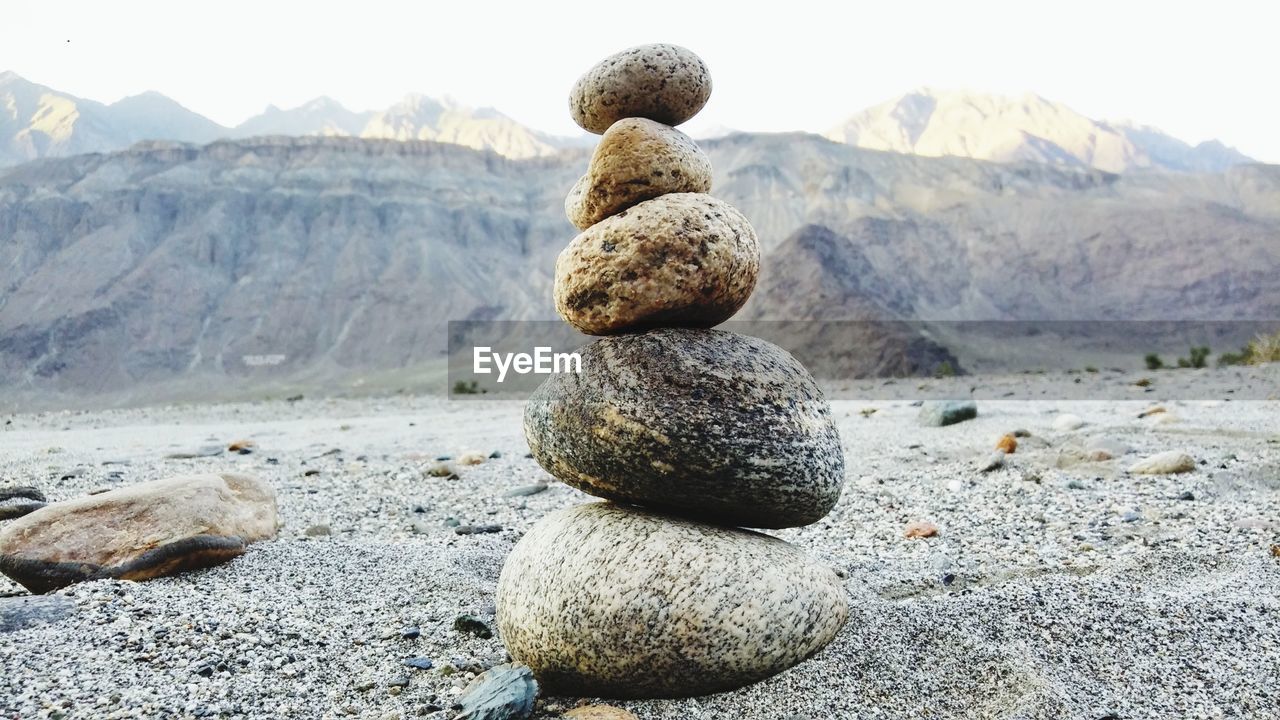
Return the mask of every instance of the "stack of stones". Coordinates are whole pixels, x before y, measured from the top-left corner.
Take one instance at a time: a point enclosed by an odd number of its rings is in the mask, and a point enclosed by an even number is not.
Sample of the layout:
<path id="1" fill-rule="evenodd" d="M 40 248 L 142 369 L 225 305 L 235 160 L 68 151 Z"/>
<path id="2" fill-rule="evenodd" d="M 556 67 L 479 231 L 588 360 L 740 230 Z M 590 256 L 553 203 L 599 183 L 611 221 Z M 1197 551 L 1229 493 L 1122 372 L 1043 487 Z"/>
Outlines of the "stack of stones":
<path id="1" fill-rule="evenodd" d="M 512 550 L 498 582 L 497 623 L 512 659 L 529 666 L 552 693 L 610 697 L 682 697 L 732 689 L 783 671 L 830 643 L 848 616 L 845 592 L 837 575 L 785 541 L 746 529 L 806 526 L 824 517 L 837 502 L 843 482 L 843 455 L 827 402 L 811 375 L 788 352 L 756 338 L 707 329 L 728 319 L 747 301 L 759 274 L 759 244 L 751 224 L 734 207 L 709 195 L 713 175 L 709 159 L 691 139 L 673 127 L 693 117 L 708 100 L 712 85 L 704 61 L 684 48 L 659 44 L 633 48 L 602 61 L 579 80 L 571 95 L 572 116 L 586 130 L 603 135 L 586 172 L 565 203 L 568 217 L 582 231 L 558 257 L 555 279 L 555 305 L 565 321 L 588 334 L 606 336 L 583 349 L 581 373 L 550 376 L 525 407 L 525 434 L 537 462 L 563 482 L 610 502 L 585 504 L 555 513 L 538 522 Z"/>

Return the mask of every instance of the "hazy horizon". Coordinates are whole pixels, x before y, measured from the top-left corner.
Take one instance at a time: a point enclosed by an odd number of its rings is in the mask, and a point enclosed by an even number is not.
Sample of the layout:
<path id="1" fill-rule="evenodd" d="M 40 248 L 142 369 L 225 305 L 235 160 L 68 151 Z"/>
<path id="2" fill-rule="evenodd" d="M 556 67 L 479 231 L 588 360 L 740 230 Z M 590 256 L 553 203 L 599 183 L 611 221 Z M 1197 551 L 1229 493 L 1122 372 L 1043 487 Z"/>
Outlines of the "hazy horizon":
<path id="1" fill-rule="evenodd" d="M 0 67 L 52 88 L 106 104 L 145 91 L 157 91 L 222 125 L 232 127 L 272 106 L 292 108 L 324 95 L 355 111 L 386 108 L 411 93 L 455 98 L 466 106 L 492 106 L 526 126 L 556 135 L 578 135 L 566 112 L 568 87 L 591 63 L 618 49 L 646 42 L 674 42 L 692 48 L 706 59 L 716 79 L 714 101 L 689 129 L 724 126 L 747 131 L 826 131 L 855 113 L 923 86 L 1018 97 L 1031 92 L 1095 119 L 1150 125 L 1193 144 L 1214 138 L 1262 161 L 1280 162 L 1280 103 L 1263 91 L 1262 72 L 1269 62 L 1269 34 L 1280 19 L 1280 6 L 1228 2 L 1207 15 L 1194 7 L 1159 6 L 1158 15 L 1139 7 L 1079 2 L 1062 11 L 991 1 L 961 8 L 939 3 L 865 4 L 835 9 L 807 1 L 789 3 L 786 16 L 658 2 L 622 23 L 592 23 L 594 5 L 579 2 L 532 6 L 501 1 L 476 8 L 371 2 L 301 12 L 276 5 L 227 2 L 189 26 L 199 32 L 174 32 L 173 24 L 191 12 L 158 2 L 134 2 L 132 13 L 83 1 L 52 7 L 22 0 L 7 9 L 8 20 L 0 31 Z"/>

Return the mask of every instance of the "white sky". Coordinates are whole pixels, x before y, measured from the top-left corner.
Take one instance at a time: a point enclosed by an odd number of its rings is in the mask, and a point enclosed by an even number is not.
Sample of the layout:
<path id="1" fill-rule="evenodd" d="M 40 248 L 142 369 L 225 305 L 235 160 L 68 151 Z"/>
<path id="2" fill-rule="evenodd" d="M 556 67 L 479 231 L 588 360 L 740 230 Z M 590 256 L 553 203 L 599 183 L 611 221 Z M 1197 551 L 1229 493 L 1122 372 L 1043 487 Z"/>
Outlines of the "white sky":
<path id="1" fill-rule="evenodd" d="M 223 124 L 234 125 L 270 104 L 291 108 L 323 93 L 356 110 L 387 107 L 409 92 L 453 96 L 470 105 L 492 105 L 522 123 L 557 134 L 577 134 L 567 112 L 567 89 L 590 64 L 615 51 L 645 42 L 673 42 L 694 49 L 709 63 L 715 84 L 711 102 L 691 127 L 721 125 L 747 130 L 825 130 L 857 111 L 923 85 L 1019 95 L 1030 90 L 1097 119 L 1137 119 L 1193 143 L 1216 137 L 1263 161 L 1280 162 L 1280 1 L 1140 2 L 1133 0 L 1050 2 L 852 2 L 800 0 L 722 3 L 659 0 L 572 2 L 508 1 L 394 2 L 386 0 L 347 2 L 60 0 L 4 0 L 0 13 L 0 70 L 12 69 L 30 80 L 103 102 L 154 89 Z"/>

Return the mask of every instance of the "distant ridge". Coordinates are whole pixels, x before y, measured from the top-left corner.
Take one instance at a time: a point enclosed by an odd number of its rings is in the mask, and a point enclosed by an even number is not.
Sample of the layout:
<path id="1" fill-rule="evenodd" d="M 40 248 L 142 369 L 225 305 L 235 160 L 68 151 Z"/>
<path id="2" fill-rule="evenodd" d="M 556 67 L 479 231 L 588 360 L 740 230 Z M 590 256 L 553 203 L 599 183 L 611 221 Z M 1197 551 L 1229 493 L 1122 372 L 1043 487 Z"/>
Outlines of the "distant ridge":
<path id="1" fill-rule="evenodd" d="M 530 129 L 492 108 L 472 108 L 447 98 L 438 99 L 412 94 L 384 110 L 356 112 L 323 95 L 289 110 L 273 106 L 233 128 L 224 127 L 158 93 L 148 92 L 107 105 L 35 84 L 10 71 L 0 72 L 0 168 L 40 158 L 122 150 L 141 140 L 164 140 L 202 144 L 213 140 L 273 135 L 378 138 L 446 142 L 495 152 L 512 159 L 550 156 L 566 148 L 592 147 L 595 136 L 558 137 Z M 863 148 L 929 156 L 954 156 L 1003 162 L 1027 161 L 1119 172 L 1146 170 L 1219 172 L 1252 159 L 1216 140 L 1192 146 L 1150 126 L 1092 120 L 1064 106 L 1030 94 L 1017 98 L 923 88 L 861 112 L 825 134 L 829 139 Z M 682 129 L 701 141 L 735 133 L 724 125 L 700 125 L 695 121 Z"/>
<path id="2" fill-rule="evenodd" d="M 825 134 L 829 139 L 863 148 L 935 157 L 950 156 L 1005 162 L 1030 161 L 1059 165 L 1089 167 L 1111 172 L 1153 169 L 1200 172 L 1218 172 L 1253 159 L 1214 140 L 1193 146 L 1151 127 L 1124 123 L 1110 123 L 1090 119 L 1059 103 L 1031 94 L 1016 98 L 987 94 L 922 88 L 860 112 Z"/>
<path id="3" fill-rule="evenodd" d="M 203 144 L 213 140 L 272 135 L 303 136 L 343 136 L 408 140 L 435 140 L 493 152 L 515 159 L 553 155 L 563 148 L 587 146 L 593 142 L 589 137 L 561 138 L 532 130 L 491 108 L 471 108 L 448 99 L 438 100 L 415 94 L 382 111 L 354 112 L 328 97 L 320 97 L 291 110 L 273 106 L 233 128 L 224 127 L 157 92 L 148 92 L 107 105 L 35 84 L 10 71 L 0 72 L 0 168 L 42 158 L 122 150 L 141 140 L 163 140 Z"/>

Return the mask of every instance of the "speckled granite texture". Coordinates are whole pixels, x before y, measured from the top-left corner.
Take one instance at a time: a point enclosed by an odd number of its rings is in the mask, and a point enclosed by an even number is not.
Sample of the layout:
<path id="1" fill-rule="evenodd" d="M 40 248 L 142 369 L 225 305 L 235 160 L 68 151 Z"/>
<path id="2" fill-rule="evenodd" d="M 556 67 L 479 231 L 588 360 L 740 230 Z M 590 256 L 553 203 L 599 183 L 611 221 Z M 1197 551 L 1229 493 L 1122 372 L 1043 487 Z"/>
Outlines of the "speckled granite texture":
<path id="1" fill-rule="evenodd" d="M 570 112 L 575 122 L 589 132 L 602 134 L 617 120 L 630 117 L 642 117 L 673 126 L 692 118 L 706 103 L 712 91 L 711 77 L 704 62 L 690 50 L 672 44 L 651 44 L 631 48 L 604 59 L 582 76 L 573 87 L 570 96 Z"/>
<path id="2" fill-rule="evenodd" d="M 574 238 L 557 259 L 555 278 L 555 304 L 561 317 L 586 334 L 604 335 L 664 326 L 710 327 L 725 321 L 740 309 L 754 289 L 760 266 L 760 244 L 748 220 L 729 204 L 705 194 L 675 193 L 648 200 L 600 222 Z"/>
<path id="3" fill-rule="evenodd" d="M 690 137 L 672 127 L 642 118 L 627 118 L 614 123 L 606 132 L 594 152 L 587 172 L 566 198 L 566 215 L 575 226 L 584 230 L 600 221 L 640 202 L 671 193 L 707 193 L 712 187 L 712 166 L 708 157 Z"/>
<path id="4" fill-rule="evenodd" d="M 757 338 L 714 330 L 665 329 L 604 339 L 590 345 L 582 351 L 582 373 L 550 376 L 525 406 L 525 434 L 536 460 L 553 475 L 585 492 L 605 498 L 653 506 L 695 518 L 735 526 L 774 528 L 807 525 L 825 516 L 838 500 L 844 473 L 843 455 L 826 398 L 807 371 L 786 351 Z"/>
<path id="5" fill-rule="evenodd" d="M 609 503 L 593 503 L 556 512 L 537 522 L 514 548 L 499 579 L 496 622 L 512 658 L 533 668 L 547 692 L 610 697 L 656 697 L 707 694 L 735 688 L 774 675 L 821 649 L 833 639 L 848 617 L 844 587 L 834 572 L 810 560 L 801 550 L 779 539 L 749 531 L 710 526 Z"/>

